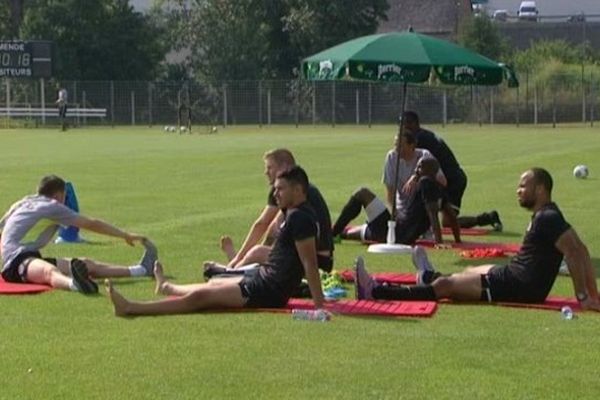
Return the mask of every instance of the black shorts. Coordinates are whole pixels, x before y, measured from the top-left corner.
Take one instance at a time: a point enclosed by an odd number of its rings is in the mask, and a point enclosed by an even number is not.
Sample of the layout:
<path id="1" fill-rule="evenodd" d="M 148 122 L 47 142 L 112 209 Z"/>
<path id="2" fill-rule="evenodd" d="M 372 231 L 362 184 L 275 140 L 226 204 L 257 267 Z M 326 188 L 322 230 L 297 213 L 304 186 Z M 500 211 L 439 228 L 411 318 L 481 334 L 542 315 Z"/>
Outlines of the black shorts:
<path id="1" fill-rule="evenodd" d="M 481 275 L 481 281 L 482 289 L 481 300 L 491 302 L 504 302 L 527 303 L 538 303 L 542 302 L 546 299 L 547 294 L 540 294 L 507 273 L 507 265 L 496 265 L 489 270 L 487 274 Z"/>
<path id="2" fill-rule="evenodd" d="M 388 222 L 391 218 L 390 212 L 386 210 L 380 214 L 373 220 L 368 222 L 363 236 L 364 240 L 369 241 L 380 242 L 384 243 L 386 242 L 388 226 Z"/>
<path id="3" fill-rule="evenodd" d="M 452 178 L 453 179 L 448 179 L 448 185 L 446 191 L 446 200 L 458 213 L 460 210 L 463 196 L 467 186 L 467 177 L 463 170 L 459 169 L 456 173 Z"/>
<path id="4" fill-rule="evenodd" d="M 244 306 L 248 308 L 283 308 L 287 303 L 290 297 L 284 295 L 267 283 L 260 273 L 258 273 L 250 277 L 245 277 L 238 283 L 242 294 L 246 301 Z"/>
<path id="5" fill-rule="evenodd" d="M 364 233 L 364 240 L 368 241 L 372 241 L 380 243 L 386 243 L 387 239 L 388 222 L 391 218 L 390 212 L 386 210 L 373 220 L 368 222 Z M 421 235 L 427 231 L 427 229 L 420 229 L 423 228 L 416 225 L 409 225 L 397 222 L 395 232 L 395 242 L 401 244 L 408 244 L 412 245 Z"/>
<path id="6" fill-rule="evenodd" d="M 30 262 L 34 259 L 42 259 L 56 266 L 57 262 L 56 258 L 43 258 L 39 252 L 35 251 L 24 252 L 15 257 L 8 267 L 1 273 L 2 277 L 6 282 L 17 283 L 26 283 L 27 270 Z"/>

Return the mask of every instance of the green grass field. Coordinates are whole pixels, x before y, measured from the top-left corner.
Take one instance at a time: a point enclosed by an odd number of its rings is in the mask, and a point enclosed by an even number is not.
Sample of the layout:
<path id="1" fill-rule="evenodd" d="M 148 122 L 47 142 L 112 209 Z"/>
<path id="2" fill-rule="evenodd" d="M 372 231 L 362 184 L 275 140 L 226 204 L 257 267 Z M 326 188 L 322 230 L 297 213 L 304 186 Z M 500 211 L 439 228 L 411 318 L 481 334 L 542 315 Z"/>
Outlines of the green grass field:
<path id="1" fill-rule="evenodd" d="M 0 399 L 80 398 L 93 399 L 125 398 L 230 399 L 266 398 L 323 399 L 481 399 L 593 399 L 600 393 L 599 379 L 600 315 L 585 312 L 572 321 L 563 321 L 559 313 L 474 305 L 441 305 L 433 319 L 396 319 L 335 316 L 329 324 L 294 321 L 289 314 L 248 313 L 206 314 L 128 319 L 115 318 L 106 295 L 87 297 L 72 293 L 55 291 L 33 296 L 0 296 L 1 374 Z M 395 127 L 308 127 L 238 127 L 220 130 L 216 135 L 166 135 L 161 128 L 88 128 L 62 132 L 41 129 L 0 131 L 0 208 L 7 209 L 12 202 L 33 191 L 42 175 L 56 173 L 75 183 L 82 212 L 111 222 L 125 229 L 147 235 L 157 243 L 167 273 L 178 282 L 200 281 L 202 260 L 223 259 L 217 243 L 221 234 L 229 233 L 238 244 L 266 202 L 267 186 L 262 171 L 262 154 L 270 148 L 288 146 L 327 199 L 334 219 L 353 189 L 364 184 L 384 195 L 380 181 L 384 155 L 392 143 Z M 450 144 L 470 178 L 463 204 L 463 215 L 497 208 L 506 230 L 481 240 L 520 242 L 531 215 L 517 205 L 515 190 L 520 173 L 530 166 L 544 166 L 554 175 L 554 198 L 590 249 L 596 268 L 600 267 L 600 228 L 596 220 L 600 177 L 600 142 L 598 128 L 433 126 Z M 137 261 L 143 251 L 115 239 L 84 233 L 90 243 L 82 245 L 51 245 L 44 251 L 46 256 L 82 256 L 129 265 Z M 336 268 L 349 267 L 357 255 L 364 254 L 370 270 L 412 271 L 410 257 L 367 254 L 364 246 L 347 242 L 336 247 Z M 152 279 L 118 280 L 117 289 L 134 299 L 154 299 Z M 429 253 L 441 271 L 452 272 L 468 264 L 451 250 Z M 553 294 L 573 295 L 569 278 L 558 277 Z M 572 168 L 579 163 L 588 165 L 592 174 L 588 180 L 573 179 Z"/>

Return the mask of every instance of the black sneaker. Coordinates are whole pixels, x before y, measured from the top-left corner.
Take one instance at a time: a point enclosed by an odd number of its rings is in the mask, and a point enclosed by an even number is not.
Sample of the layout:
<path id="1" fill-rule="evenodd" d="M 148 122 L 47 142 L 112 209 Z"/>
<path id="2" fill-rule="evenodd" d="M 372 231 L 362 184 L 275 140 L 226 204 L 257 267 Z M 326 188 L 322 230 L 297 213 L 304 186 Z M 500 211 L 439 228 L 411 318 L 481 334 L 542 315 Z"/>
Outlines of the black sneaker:
<path id="1" fill-rule="evenodd" d="M 82 261 L 75 258 L 71 260 L 70 269 L 74 284 L 78 290 L 80 292 L 84 294 L 94 294 L 98 293 L 98 285 L 94 281 L 89 278 L 89 273 L 86 264 Z"/>
<path id="2" fill-rule="evenodd" d="M 497 232 L 502 232 L 503 230 L 503 225 L 500 219 L 499 214 L 496 210 L 494 210 L 489 213 L 492 223 L 493 230 Z"/>
<path id="3" fill-rule="evenodd" d="M 139 263 L 146 271 L 146 276 L 154 276 L 153 272 L 155 263 L 158 259 L 158 251 L 155 245 L 151 241 L 147 239 L 143 239 L 142 244 L 145 249 L 145 251 Z"/>
<path id="4" fill-rule="evenodd" d="M 214 277 L 221 277 L 226 274 L 228 273 L 228 269 L 226 268 L 214 265 L 209 265 L 211 266 L 204 266 L 203 274 L 205 281 L 207 281 Z M 243 271 L 239 271 L 238 276 L 243 274 Z"/>

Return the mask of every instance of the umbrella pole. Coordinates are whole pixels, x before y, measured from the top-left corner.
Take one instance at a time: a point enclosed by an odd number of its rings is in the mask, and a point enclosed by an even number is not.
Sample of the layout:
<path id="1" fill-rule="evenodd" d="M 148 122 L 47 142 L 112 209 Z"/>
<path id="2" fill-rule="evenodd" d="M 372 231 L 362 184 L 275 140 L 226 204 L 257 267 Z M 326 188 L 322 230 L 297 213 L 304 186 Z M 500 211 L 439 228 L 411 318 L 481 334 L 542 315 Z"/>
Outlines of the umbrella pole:
<path id="1" fill-rule="evenodd" d="M 397 200 L 398 184 L 398 180 L 400 164 L 400 156 L 398 152 L 397 153 L 395 167 L 394 186 L 392 206 L 391 214 L 391 218 L 388 223 L 387 244 L 395 244 L 395 228 L 397 212 L 396 205 Z M 407 82 L 404 82 L 402 91 L 401 112 L 400 117 L 403 117 L 406 108 L 407 86 Z M 399 137 L 403 136 L 404 130 L 404 122 L 400 122 Z"/>

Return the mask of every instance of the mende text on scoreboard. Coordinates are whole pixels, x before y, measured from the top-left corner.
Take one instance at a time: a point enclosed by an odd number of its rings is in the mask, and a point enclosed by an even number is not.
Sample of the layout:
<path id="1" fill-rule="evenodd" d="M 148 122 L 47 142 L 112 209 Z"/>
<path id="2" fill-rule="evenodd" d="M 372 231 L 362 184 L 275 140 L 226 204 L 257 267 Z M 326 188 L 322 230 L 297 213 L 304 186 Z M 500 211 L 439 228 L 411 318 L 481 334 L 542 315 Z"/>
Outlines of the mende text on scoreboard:
<path id="1" fill-rule="evenodd" d="M 19 78 L 49 78 L 52 74 L 52 43 L 49 41 L 31 41 L 9 40 L 0 40 L 0 77 Z"/>

